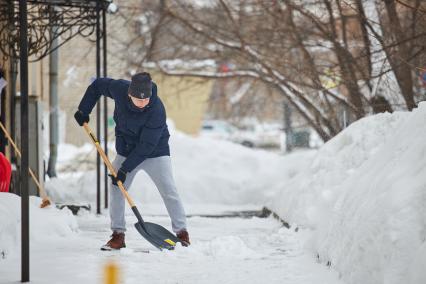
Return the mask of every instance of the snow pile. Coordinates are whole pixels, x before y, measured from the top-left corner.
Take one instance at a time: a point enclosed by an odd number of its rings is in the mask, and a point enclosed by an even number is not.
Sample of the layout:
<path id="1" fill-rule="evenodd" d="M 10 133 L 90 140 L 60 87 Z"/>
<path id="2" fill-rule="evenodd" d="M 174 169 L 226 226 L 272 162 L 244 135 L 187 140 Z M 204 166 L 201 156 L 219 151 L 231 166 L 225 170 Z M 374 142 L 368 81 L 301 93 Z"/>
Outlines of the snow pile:
<path id="1" fill-rule="evenodd" d="M 305 163 L 306 159 L 299 158 L 309 156 L 315 152 L 297 153 L 286 157 L 287 163 L 283 162 L 284 157 L 261 150 L 253 150 L 234 143 L 206 138 L 194 138 L 174 130 L 173 126 L 169 124 L 171 131 L 170 145 L 173 171 L 178 190 L 185 204 L 255 204 L 262 206 L 270 197 L 273 193 L 272 189 L 277 180 L 284 179 L 286 174 L 293 174 L 291 163 Z M 59 178 L 52 179 L 46 183 L 46 188 L 49 194 L 55 202 L 76 202 L 80 203 L 89 202 L 94 203 L 96 199 L 96 175 L 94 171 L 86 171 L 82 169 L 78 172 L 60 173 Z M 135 178 L 130 193 L 135 200 L 144 204 L 162 203 L 161 198 L 154 184 L 142 170 Z M 91 148 L 86 146 L 80 150 L 68 151 L 66 159 L 61 158 L 62 150 L 59 154 L 59 161 L 70 161 L 72 152 L 84 156 L 84 151 L 91 152 Z M 78 166 L 71 166 L 78 169 Z"/>
<path id="2" fill-rule="evenodd" d="M 426 274 L 423 265 L 426 261 L 426 123 L 426 104 L 422 103 L 419 108 L 410 113 L 381 114 L 363 119 L 355 123 L 321 148 L 312 159 L 310 166 L 294 175 L 277 186 L 279 192 L 270 202 L 270 207 L 284 219 L 290 222 L 314 229 L 314 236 L 311 244 L 313 250 L 319 253 L 320 258 L 324 263 L 329 262 L 350 283 L 425 283 Z"/>
<path id="3" fill-rule="evenodd" d="M 96 154 L 93 145 L 87 144 L 83 145 L 82 147 L 78 147 L 71 144 L 59 144 L 58 149 L 59 155 L 58 153 L 58 158 L 57 163 L 60 164 L 69 163 L 73 160 L 82 156 L 87 159 L 87 156 Z"/>
<path id="4" fill-rule="evenodd" d="M 171 147 L 174 172 L 179 191 L 184 201 L 190 203 L 246 204 L 254 204 L 263 205 L 273 193 L 273 189 L 276 182 L 284 177 L 285 169 L 289 164 L 284 162 L 284 157 L 261 150 L 253 150 L 234 143 L 206 138 L 193 138 L 180 133 L 174 133 L 171 138 Z M 291 155 L 293 157 L 303 155 L 309 155 L 309 153 Z"/>
<path id="5" fill-rule="evenodd" d="M 41 240 L 45 241 L 47 239 L 68 236 L 79 229 L 76 220 L 69 209 L 59 210 L 52 206 L 43 209 L 39 208 L 42 199 L 32 196 L 30 198 L 30 236 L 31 242 Z M 8 255 L 16 252 L 20 243 L 21 233 L 21 201 L 19 196 L 11 193 L 0 193 L 0 261 Z"/>
<path id="6" fill-rule="evenodd" d="M 92 170 L 87 172 L 77 171 L 78 172 L 65 173 L 59 174 L 59 178 L 52 178 L 45 183 L 45 188 L 48 195 L 55 203 L 75 204 L 76 205 L 81 204 L 94 203 L 96 199 L 96 173 Z M 102 180 L 103 183 L 103 177 Z"/>

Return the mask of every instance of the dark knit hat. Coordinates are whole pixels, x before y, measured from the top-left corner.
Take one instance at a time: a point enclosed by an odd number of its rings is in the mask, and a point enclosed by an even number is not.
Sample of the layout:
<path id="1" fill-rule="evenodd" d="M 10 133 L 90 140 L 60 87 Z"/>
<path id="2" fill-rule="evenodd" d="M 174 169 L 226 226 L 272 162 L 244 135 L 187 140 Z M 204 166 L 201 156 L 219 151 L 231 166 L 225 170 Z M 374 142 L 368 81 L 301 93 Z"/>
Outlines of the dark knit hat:
<path id="1" fill-rule="evenodd" d="M 132 96 L 137 98 L 142 99 L 150 98 L 152 94 L 152 80 L 150 74 L 146 72 L 142 72 L 144 73 L 138 73 L 132 76 L 130 85 L 129 86 L 128 93 Z"/>

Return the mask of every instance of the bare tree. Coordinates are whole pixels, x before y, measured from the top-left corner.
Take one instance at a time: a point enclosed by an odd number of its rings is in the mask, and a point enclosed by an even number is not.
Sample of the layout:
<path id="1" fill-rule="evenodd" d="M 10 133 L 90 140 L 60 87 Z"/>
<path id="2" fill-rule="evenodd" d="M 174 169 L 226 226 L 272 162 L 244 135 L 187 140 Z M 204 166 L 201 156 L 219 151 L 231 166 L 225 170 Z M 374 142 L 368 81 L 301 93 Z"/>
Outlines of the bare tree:
<path id="1" fill-rule="evenodd" d="M 344 128 L 340 115 L 340 109 L 345 108 L 355 121 L 372 111 L 372 98 L 376 93 L 381 76 L 389 72 L 394 73 L 408 110 L 415 106 L 411 63 L 416 61 L 423 50 L 413 47 L 419 45 L 418 39 L 424 37 L 424 32 L 416 28 L 415 19 L 419 18 L 418 11 L 412 14 L 410 20 L 402 19 L 398 9 L 405 10 L 393 0 L 380 1 L 344 0 L 313 0 L 307 1 L 285 0 L 264 1 L 260 0 L 224 0 L 210 1 L 202 7 L 189 1 L 164 1 L 141 2 L 142 17 L 144 28 L 136 37 L 142 44 L 137 57 L 133 57 L 128 65 L 137 68 L 154 67 L 169 75 L 215 78 L 236 78 L 261 82 L 280 93 L 318 133 L 326 142 Z M 225 72 L 217 67 L 224 63 L 229 67 Z M 374 7 L 378 20 L 369 15 Z M 385 60 L 389 63 L 389 68 L 383 68 Z"/>

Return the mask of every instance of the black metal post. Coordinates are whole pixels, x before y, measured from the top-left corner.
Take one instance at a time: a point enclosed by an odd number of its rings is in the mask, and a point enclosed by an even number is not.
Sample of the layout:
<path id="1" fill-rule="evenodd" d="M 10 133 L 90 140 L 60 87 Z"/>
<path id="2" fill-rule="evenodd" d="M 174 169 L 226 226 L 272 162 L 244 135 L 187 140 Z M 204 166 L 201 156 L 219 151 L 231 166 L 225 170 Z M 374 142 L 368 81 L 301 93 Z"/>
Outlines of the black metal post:
<path id="1" fill-rule="evenodd" d="M 16 109 L 16 92 L 17 78 L 18 60 L 14 55 L 15 53 L 13 44 L 10 44 L 9 49 L 9 54 L 13 54 L 10 58 L 10 71 L 9 75 L 10 81 L 10 105 L 9 103 L 10 109 L 10 134 L 12 139 L 16 139 L 16 135 L 15 131 L 16 121 L 15 117 Z M 12 24 L 14 22 L 15 6 L 14 2 L 10 1 L 8 3 L 9 6 L 8 10 L 10 10 L 9 20 Z M 10 160 L 12 164 L 16 164 L 17 161 L 15 151 L 11 150 L 10 155 L 11 159 Z M 11 182 L 11 188 L 12 192 L 18 193 L 20 189 L 14 187 L 15 182 Z"/>
<path id="2" fill-rule="evenodd" d="M 0 99 L 0 104 L 1 108 L 0 113 L 0 122 L 4 125 L 5 125 L 6 117 L 6 88 L 5 88 L 1 90 Z M 6 138 L 3 132 L 0 132 L 0 153 L 1 151 L 4 155 L 5 153 L 5 148 L 7 139 Z M 0 80 L 1 78 L 5 79 L 5 75 L 4 70 L 0 69 Z"/>
<path id="3" fill-rule="evenodd" d="M 101 1 L 97 0 L 96 5 L 96 78 L 100 78 L 101 58 L 100 57 L 100 36 L 101 38 L 100 29 L 100 2 Z M 100 205 L 101 201 L 100 199 L 101 191 L 101 171 L 100 156 L 97 152 L 97 160 L 96 164 L 97 174 L 97 214 L 101 214 L 101 209 Z M 100 130 L 101 122 L 101 111 L 100 107 L 101 103 L 101 100 L 98 100 L 96 108 L 96 122 L 97 120 L 96 128 L 96 132 L 99 140 L 101 136 L 101 128 Z"/>
<path id="4" fill-rule="evenodd" d="M 29 187 L 29 146 L 28 135 L 29 131 L 28 108 L 28 56 L 27 23 L 27 0 L 19 0 L 20 34 L 20 78 L 21 110 L 21 152 L 22 156 L 21 161 L 21 270 L 21 282 L 29 282 L 30 267 L 29 258 Z"/>
<path id="5" fill-rule="evenodd" d="M 5 90 L 2 90 L 0 95 L 1 99 L 1 109 L 0 120 L 3 125 L 5 125 L 6 109 L 6 94 Z M 1 151 L 4 155 L 5 153 L 5 148 L 7 140 L 7 139 L 4 134 L 5 133 L 0 133 L 0 153 Z"/>
<path id="6" fill-rule="evenodd" d="M 284 113 L 284 123 L 286 138 L 286 152 L 291 152 L 293 149 L 293 136 L 292 119 L 291 108 L 288 102 L 286 100 L 283 105 Z"/>
<path id="7" fill-rule="evenodd" d="M 47 172 L 48 176 L 52 178 L 57 176 L 56 169 L 57 157 L 58 153 L 59 135 L 59 111 L 58 88 L 58 71 L 59 52 L 58 48 L 59 42 L 58 38 L 56 37 L 58 30 L 58 26 L 53 26 L 50 31 L 54 38 L 52 41 L 52 49 L 56 49 L 50 53 L 49 60 L 49 103 L 50 107 L 49 118 L 49 145 L 50 153 L 48 163 L 48 168 Z M 54 13 L 54 8 L 52 7 L 50 12 Z"/>
<path id="8" fill-rule="evenodd" d="M 10 83 L 9 105 L 10 113 L 9 118 L 10 124 L 10 134 L 12 138 L 16 141 L 16 101 L 17 85 L 18 71 L 17 73 L 18 67 L 18 61 L 15 56 L 11 56 L 10 61 L 10 67 L 9 76 L 10 80 L 9 85 Z M 12 171 L 12 177 L 10 187 L 10 193 L 20 194 L 20 190 L 19 181 L 21 180 L 20 176 L 20 172 L 17 168 Z M 12 164 L 17 165 L 17 157 L 15 151 L 10 149 L 12 147 L 9 147 L 10 161 Z"/>
<path id="9" fill-rule="evenodd" d="M 11 58 L 11 96 L 10 105 L 11 107 L 10 112 L 11 120 L 11 137 L 16 140 L 16 127 L 15 125 L 16 121 L 15 117 L 16 113 L 16 108 L 15 110 L 16 104 L 17 87 L 18 71 L 18 66 L 19 62 L 18 59 L 13 56 Z"/>
<path id="10" fill-rule="evenodd" d="M 106 13 L 106 6 L 103 9 L 103 29 L 102 27 L 103 33 L 103 76 L 107 78 L 107 39 L 106 18 L 107 14 Z M 106 155 L 108 155 L 108 107 L 107 98 L 108 97 L 104 96 L 104 105 L 103 103 L 104 111 L 104 150 Z M 104 165 L 104 207 L 108 209 L 108 169 L 106 165 Z"/>

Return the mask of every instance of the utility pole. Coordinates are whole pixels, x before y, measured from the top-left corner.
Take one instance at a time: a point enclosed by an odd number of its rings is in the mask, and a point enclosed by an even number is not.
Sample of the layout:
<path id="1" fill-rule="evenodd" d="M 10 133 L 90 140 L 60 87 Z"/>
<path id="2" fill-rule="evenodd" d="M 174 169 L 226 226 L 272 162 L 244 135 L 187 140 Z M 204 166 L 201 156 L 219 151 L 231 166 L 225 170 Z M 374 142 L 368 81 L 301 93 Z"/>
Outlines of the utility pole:
<path id="1" fill-rule="evenodd" d="M 59 114 L 58 91 L 58 42 L 57 33 L 58 27 L 55 26 L 51 28 L 52 40 L 52 51 L 49 56 L 49 100 L 50 104 L 49 119 L 49 126 L 50 154 L 48 164 L 48 168 L 47 173 L 49 177 L 56 177 L 56 166 L 58 150 L 59 135 L 58 122 Z M 54 10 L 53 6 L 51 9 Z"/>

